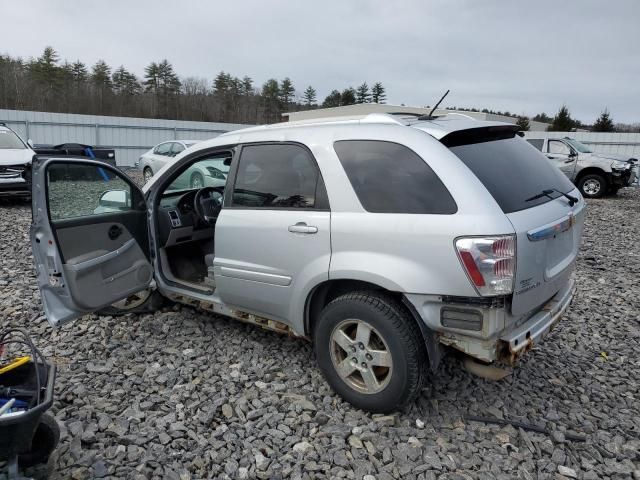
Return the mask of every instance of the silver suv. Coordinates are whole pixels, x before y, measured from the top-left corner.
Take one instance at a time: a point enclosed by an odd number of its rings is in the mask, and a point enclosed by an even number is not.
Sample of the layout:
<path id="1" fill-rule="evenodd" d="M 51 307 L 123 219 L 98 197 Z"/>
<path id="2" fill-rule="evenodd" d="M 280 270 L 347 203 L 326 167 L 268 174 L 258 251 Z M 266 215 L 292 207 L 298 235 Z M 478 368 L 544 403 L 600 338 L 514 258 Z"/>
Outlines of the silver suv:
<path id="1" fill-rule="evenodd" d="M 569 306 L 574 291 L 573 266 L 580 243 L 585 204 L 578 190 L 547 158 L 520 137 L 515 126 L 451 116 L 401 121 L 390 115 L 375 114 L 358 119 L 275 125 L 231 132 L 195 146 L 161 169 L 142 190 L 118 170 L 97 162 L 59 159 L 38 160 L 34 165 L 32 243 L 45 312 L 54 326 L 116 303 L 110 310 L 135 311 L 155 306 L 163 298 L 312 340 L 320 369 L 333 389 L 353 405 L 373 412 L 387 412 L 412 401 L 426 382 L 428 368 L 435 370 L 445 350 L 451 348 L 485 362 L 513 362 L 547 334 Z M 191 188 L 181 180 L 203 165 L 227 172 L 225 186 Z M 56 173 L 67 168 L 85 169 L 84 181 L 71 181 Z"/>

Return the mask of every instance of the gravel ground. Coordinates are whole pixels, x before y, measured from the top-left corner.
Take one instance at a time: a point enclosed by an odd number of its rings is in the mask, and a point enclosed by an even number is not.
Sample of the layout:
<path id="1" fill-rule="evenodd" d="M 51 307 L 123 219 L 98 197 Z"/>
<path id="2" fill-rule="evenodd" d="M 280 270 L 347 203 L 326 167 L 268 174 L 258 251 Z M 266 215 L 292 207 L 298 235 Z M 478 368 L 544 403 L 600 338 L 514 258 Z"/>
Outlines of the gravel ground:
<path id="1" fill-rule="evenodd" d="M 29 205 L 21 201 L 0 203 L 0 325 L 27 326 L 41 349 L 59 365 L 53 411 L 62 429 L 62 440 L 47 469 L 52 478 L 155 478 L 159 479 L 242 478 L 456 479 L 567 478 L 592 479 L 640 479 L 640 360 L 637 352 L 640 335 L 640 190 L 625 189 L 616 198 L 590 201 L 583 245 L 577 269 L 580 290 L 569 313 L 549 337 L 524 357 L 512 375 L 497 383 L 477 378 L 463 370 L 459 359 L 448 356 L 419 399 L 403 412 L 388 416 L 371 415 L 355 409 L 332 393 L 316 368 L 310 344 L 182 306 L 168 307 L 154 314 L 113 317 L 92 316 L 54 330 L 41 318 L 33 326 L 26 323 L 41 309 L 28 241 Z M 466 415 L 490 416 L 520 421 L 548 429 L 549 435 L 465 420 Z M 566 433 L 584 434 L 587 442 L 568 441 Z M 44 476 L 45 468 L 31 473 Z"/>

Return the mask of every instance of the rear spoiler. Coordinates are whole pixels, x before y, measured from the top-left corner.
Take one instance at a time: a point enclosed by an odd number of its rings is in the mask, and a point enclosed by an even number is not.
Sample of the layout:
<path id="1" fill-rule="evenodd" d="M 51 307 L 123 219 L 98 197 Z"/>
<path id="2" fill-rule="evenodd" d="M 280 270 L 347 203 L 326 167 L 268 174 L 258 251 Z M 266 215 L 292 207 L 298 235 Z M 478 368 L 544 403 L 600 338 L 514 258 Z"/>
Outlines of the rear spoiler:
<path id="1" fill-rule="evenodd" d="M 498 125 L 494 126 L 480 127 L 455 131 L 448 134 L 440 139 L 440 142 L 449 148 L 462 145 L 480 143 L 504 139 L 514 138 L 516 134 L 521 134 L 519 125 Z"/>

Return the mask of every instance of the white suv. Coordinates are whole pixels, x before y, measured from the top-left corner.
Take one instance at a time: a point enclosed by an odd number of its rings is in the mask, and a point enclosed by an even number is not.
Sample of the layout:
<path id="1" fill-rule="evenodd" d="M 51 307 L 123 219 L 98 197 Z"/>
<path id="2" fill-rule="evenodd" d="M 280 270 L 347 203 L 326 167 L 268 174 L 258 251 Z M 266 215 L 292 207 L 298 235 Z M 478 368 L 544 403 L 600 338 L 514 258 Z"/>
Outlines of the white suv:
<path id="1" fill-rule="evenodd" d="M 386 412 L 412 401 L 426 381 L 427 368 L 435 369 L 447 347 L 486 362 L 513 362 L 554 327 L 572 300 L 574 285 L 571 275 L 581 238 L 585 204 L 579 192 L 547 158 L 517 135 L 517 126 L 450 116 L 403 121 L 380 113 L 359 119 L 276 125 L 231 132 L 191 148 L 158 172 L 142 191 L 119 171 L 96 162 L 74 160 L 73 167 L 86 169 L 85 182 L 69 182 L 55 171 L 66 168 L 68 159 L 37 160 L 34 169 L 32 244 L 46 316 L 54 326 L 119 301 L 118 309 L 133 311 L 156 304 L 161 297 L 313 341 L 319 367 L 334 390 L 354 405 L 371 411 Z M 228 171 L 225 186 L 191 188 L 179 180 L 202 166 Z"/>

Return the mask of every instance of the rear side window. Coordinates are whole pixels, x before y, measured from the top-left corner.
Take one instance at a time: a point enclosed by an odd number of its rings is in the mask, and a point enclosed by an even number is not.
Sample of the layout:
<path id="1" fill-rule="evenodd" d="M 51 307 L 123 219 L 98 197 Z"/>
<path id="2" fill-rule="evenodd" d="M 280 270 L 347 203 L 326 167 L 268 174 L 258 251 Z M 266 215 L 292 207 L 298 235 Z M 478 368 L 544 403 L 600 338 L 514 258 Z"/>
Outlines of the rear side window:
<path id="1" fill-rule="evenodd" d="M 527 139 L 527 143 L 528 142 L 533 146 L 539 150 L 542 151 L 544 143 L 544 139 Z"/>
<path id="2" fill-rule="evenodd" d="M 314 159 L 306 149 L 298 145 L 290 144 L 265 144 L 242 147 L 232 198 L 232 207 L 278 209 L 328 209 L 328 202 L 323 181 Z"/>
<path id="3" fill-rule="evenodd" d="M 366 140 L 335 141 L 334 148 L 357 196 L 366 211 L 374 213 L 441 214 L 454 214 L 457 210 L 457 206 L 450 193 L 439 178 L 421 157 L 405 146 L 390 142 Z"/>
<path id="4" fill-rule="evenodd" d="M 560 193 L 554 192 L 534 200 L 527 200 L 545 190 L 557 190 L 567 193 L 575 188 L 563 173 L 558 169 L 542 154 L 513 132 L 483 132 L 481 128 L 452 133 L 441 140 L 455 155 L 459 157 L 484 185 L 505 213 L 511 213 L 539 205 L 558 197 Z"/>

